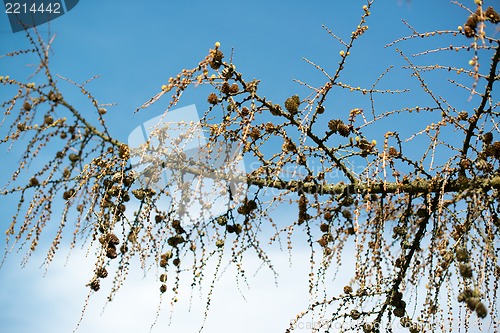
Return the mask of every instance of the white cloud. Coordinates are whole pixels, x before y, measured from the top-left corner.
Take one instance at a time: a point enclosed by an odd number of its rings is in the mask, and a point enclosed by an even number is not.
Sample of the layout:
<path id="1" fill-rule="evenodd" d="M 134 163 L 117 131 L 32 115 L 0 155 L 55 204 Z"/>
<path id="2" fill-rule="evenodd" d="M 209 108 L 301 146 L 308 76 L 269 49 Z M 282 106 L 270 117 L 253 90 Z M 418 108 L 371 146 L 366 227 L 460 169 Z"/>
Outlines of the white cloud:
<path id="1" fill-rule="evenodd" d="M 248 275 L 249 289 L 242 280 L 237 285 L 235 268 L 228 268 L 217 282 L 203 332 L 210 333 L 236 331 L 240 333 L 261 332 L 284 332 L 291 320 L 300 312 L 306 309 L 309 301 L 308 286 L 309 265 L 309 250 L 296 247 L 293 252 L 291 268 L 288 253 L 275 250 L 268 253 L 279 275 L 277 287 L 272 272 L 265 268 L 258 270 L 260 262 L 250 255 L 245 261 L 245 269 Z M 66 259 L 62 248 L 43 279 L 43 270 L 36 266 L 44 260 L 42 254 L 35 255 L 24 270 L 18 267 L 19 255 L 10 256 L 0 275 L 0 328 L 2 332 L 16 333 L 35 332 L 39 333 L 72 332 L 78 323 L 88 291 L 86 286 L 93 273 L 93 259 L 85 257 L 85 250 L 74 251 L 65 267 Z M 153 270 L 144 276 L 138 265 L 133 265 L 126 283 L 111 303 L 105 304 L 113 274 L 105 279 L 101 290 L 91 296 L 85 315 L 77 332 L 82 333 L 108 332 L 135 333 L 149 332 L 155 319 L 159 301 L 159 282 Z M 151 332 L 199 332 L 203 322 L 207 294 L 214 267 L 208 267 L 201 297 L 197 286 L 191 300 L 190 273 L 186 273 L 179 292 L 179 300 L 172 309 L 169 296 L 164 299 L 159 318 Z M 339 293 L 350 277 L 346 272 L 352 272 L 354 262 L 349 260 L 348 250 L 343 261 L 345 265 L 335 281 L 326 281 L 331 292 Z M 299 327 L 295 332 L 310 332 L 310 326 L 317 324 L 318 319 L 302 318 Z M 479 332 L 474 314 L 470 326 L 472 332 Z M 174 284 L 170 276 L 167 284 L 170 289 Z M 394 332 L 408 332 L 396 328 Z"/>
<path id="2" fill-rule="evenodd" d="M 0 319 L 4 328 L 10 333 L 39 332 L 70 332 L 76 327 L 88 290 L 85 286 L 92 274 L 92 260 L 84 257 L 85 251 L 73 252 L 67 265 L 61 251 L 43 279 L 43 272 L 36 265 L 40 258 L 34 257 L 25 269 L 19 269 L 15 264 L 16 256 L 10 257 L 0 276 L 2 295 L 0 299 L 2 312 Z M 292 318 L 306 307 L 308 303 L 307 281 L 309 266 L 307 253 L 296 252 L 293 257 L 293 266 L 289 267 L 288 254 L 279 252 L 272 255 L 279 275 L 277 287 L 273 275 L 268 269 L 261 269 L 256 276 L 252 276 L 259 266 L 257 259 L 252 259 L 245 263 L 248 272 L 250 289 L 243 283 L 237 286 L 234 269 L 228 269 L 217 283 L 203 332 L 210 333 L 232 331 L 244 332 L 267 331 L 284 331 Z M 129 277 L 112 302 L 107 304 L 103 312 L 108 289 L 104 286 L 99 292 L 91 296 L 89 304 L 78 332 L 82 333 L 107 332 L 135 333 L 140 332 L 149 332 L 151 324 L 154 322 L 159 301 L 159 284 L 153 271 L 143 278 L 141 269 L 132 269 Z M 205 298 L 201 297 L 198 289 L 194 290 L 191 306 L 189 303 L 191 290 L 189 276 L 184 276 L 187 278 L 180 289 L 179 300 L 175 306 L 171 318 L 170 298 L 164 299 L 159 319 L 151 332 L 198 332 L 203 322 L 203 313 L 206 305 Z M 205 296 L 208 291 L 211 275 L 207 274 L 203 292 Z"/>

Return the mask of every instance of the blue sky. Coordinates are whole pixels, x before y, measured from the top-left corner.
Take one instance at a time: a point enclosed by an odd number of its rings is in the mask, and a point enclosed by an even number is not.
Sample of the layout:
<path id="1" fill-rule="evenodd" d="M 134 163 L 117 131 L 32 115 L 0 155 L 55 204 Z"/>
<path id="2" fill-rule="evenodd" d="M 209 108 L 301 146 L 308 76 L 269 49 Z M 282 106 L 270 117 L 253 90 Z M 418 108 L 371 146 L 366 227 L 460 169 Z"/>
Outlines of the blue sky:
<path id="1" fill-rule="evenodd" d="M 321 0 L 312 2 L 300 1 L 143 1 L 114 0 L 102 1 L 82 1 L 70 12 L 47 25 L 40 26 L 41 35 L 56 34 L 52 51 L 52 71 L 80 83 L 96 75 L 102 76 L 87 86 L 101 103 L 116 103 L 107 110 L 108 125 L 112 134 L 124 142 L 135 127 L 158 114 L 168 101 L 163 99 L 158 107 L 133 113 L 135 109 L 159 91 L 162 84 L 182 69 L 195 67 L 217 40 L 228 58 L 234 47 L 234 64 L 250 79 L 261 79 L 259 90 L 272 101 L 282 102 L 295 92 L 306 92 L 292 80 L 299 79 L 317 86 L 325 82 L 323 75 L 303 61 L 305 57 L 333 71 L 340 59 L 341 45 L 322 28 L 322 23 L 346 40 L 361 18 L 363 1 L 343 1 Z M 0 271 L 0 331 L 12 333 L 37 332 L 70 332 L 78 320 L 87 290 L 85 284 L 92 270 L 92 260 L 84 257 L 85 251 L 75 249 L 65 268 L 66 252 L 59 255 L 44 278 L 44 270 L 38 268 L 45 254 L 35 255 L 24 270 L 19 267 L 20 257 L 14 253 Z M 307 302 L 307 255 L 299 251 L 295 265 L 289 269 L 287 255 L 276 252 L 277 265 L 283 269 L 279 288 L 275 288 L 270 275 L 258 274 L 245 301 L 239 296 L 229 271 L 221 282 L 222 287 L 206 327 L 206 332 L 237 330 L 243 332 L 283 330 L 285 325 Z M 430 31 L 436 29 L 455 29 L 465 21 L 468 13 L 446 0 L 427 0 L 413 1 L 379 0 L 373 5 L 368 22 L 369 30 L 354 47 L 341 80 L 350 84 L 369 87 L 389 65 L 401 66 L 403 62 L 392 48 L 383 48 L 388 43 L 411 32 L 400 22 L 403 18 L 419 31 Z M 140 272 L 134 273 L 117 300 L 110 305 L 100 317 L 104 297 L 92 296 L 88 314 L 83 321 L 79 332 L 148 332 L 157 304 L 157 284 L 150 277 L 143 280 Z M 382 110 L 425 104 L 425 96 L 419 92 L 417 82 L 409 77 L 409 73 L 398 69 L 381 82 L 380 89 L 413 88 L 412 94 L 380 98 L 377 109 Z M 153 332 L 197 332 L 203 303 L 194 303 L 192 313 L 187 312 L 188 304 L 182 299 L 170 327 L 163 317 Z M 0 54 L 29 47 L 23 32 L 11 34 L 6 14 L 0 13 Z M 33 68 L 25 67 L 26 56 L 13 59 L 0 59 L 0 74 L 24 79 Z M 353 107 L 369 108 L 369 104 L 355 96 L 340 93 L 337 97 L 329 99 L 328 103 L 345 115 Z M 457 94 L 442 83 L 442 77 L 437 76 L 431 79 L 442 94 L 464 109 L 471 109 L 467 93 Z M 61 81 L 62 90 L 68 100 L 85 112 L 92 109 L 76 88 Z M 191 90 L 178 106 L 196 104 L 199 109 L 206 106 L 206 96 Z M 425 49 L 427 41 L 416 40 L 401 46 L 408 54 Z M 0 204 L 8 221 L 14 202 L 11 198 L 0 197 Z M 471 55 L 463 54 L 452 60 L 460 67 L 466 67 Z M 387 131 L 386 125 L 372 129 L 374 137 Z M 446 46 L 451 42 L 444 37 L 436 40 L 435 45 Z M 9 154 L 2 150 L 2 160 L 17 161 Z M 419 121 L 397 125 L 419 128 Z M 433 57 L 432 64 L 448 56 L 444 54 Z M 265 297 L 270 297 L 274 305 L 262 303 Z M 162 315 L 168 319 L 170 309 L 166 306 Z M 7 170 L 14 166 L 7 162 L 4 166 Z M 418 61 L 428 64 L 425 56 Z M 232 313 L 239 305 L 241 312 Z"/>

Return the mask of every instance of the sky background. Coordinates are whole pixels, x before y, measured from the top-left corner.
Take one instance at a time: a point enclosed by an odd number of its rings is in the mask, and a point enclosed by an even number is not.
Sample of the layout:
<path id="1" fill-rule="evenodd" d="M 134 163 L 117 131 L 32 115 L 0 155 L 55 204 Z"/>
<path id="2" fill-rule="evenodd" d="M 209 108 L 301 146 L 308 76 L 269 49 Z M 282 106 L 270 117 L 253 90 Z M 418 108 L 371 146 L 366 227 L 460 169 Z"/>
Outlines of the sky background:
<path id="1" fill-rule="evenodd" d="M 247 79 L 260 78 L 259 90 L 272 101 L 281 102 L 294 93 L 305 91 L 292 79 L 299 79 L 317 86 L 326 81 L 322 74 L 301 60 L 304 56 L 333 72 L 340 58 L 341 45 L 322 28 L 322 23 L 346 41 L 359 22 L 364 1 L 254 1 L 167 1 L 83 0 L 71 11 L 58 19 L 39 27 L 42 36 L 56 35 L 52 50 L 52 72 L 81 83 L 96 75 L 102 76 L 87 86 L 101 103 L 115 103 L 106 115 L 110 132 L 124 142 L 132 130 L 143 122 L 156 116 L 168 103 L 167 99 L 160 101 L 157 109 L 153 108 L 134 114 L 134 110 L 159 91 L 162 84 L 183 69 L 196 67 L 216 41 L 220 42 L 227 59 L 234 47 L 233 61 Z M 68 250 L 63 247 L 48 271 L 39 268 L 46 253 L 35 254 L 24 269 L 20 268 L 21 255 L 12 252 L 0 272 L 0 331 L 12 333 L 37 332 L 71 332 L 78 321 L 87 293 L 86 284 L 93 268 L 92 258 L 85 258 L 86 250 L 74 249 L 66 265 Z M 275 250 L 271 255 L 280 273 L 278 288 L 269 272 L 262 270 L 250 280 L 251 290 L 243 289 L 244 298 L 240 295 L 231 270 L 227 271 L 219 282 L 204 332 L 282 332 L 288 323 L 307 303 L 308 252 L 299 247 L 293 257 L 293 266 L 289 267 L 288 254 Z M 465 22 L 467 12 L 445 0 L 428 0 L 412 1 L 380 0 L 375 2 L 368 20 L 369 31 L 356 44 L 347 62 L 348 69 L 340 79 L 354 86 L 369 87 L 389 65 L 400 66 L 404 64 L 393 48 L 383 48 L 386 44 L 411 32 L 401 23 L 403 18 L 419 31 L 454 29 Z M 131 274 L 123 289 L 101 315 L 106 294 L 105 289 L 92 297 L 78 332 L 148 332 L 158 305 L 158 284 L 154 273 L 145 278 L 139 269 Z M 186 295 L 178 302 L 169 327 L 170 307 L 164 304 L 161 317 L 152 332 L 198 332 L 202 321 L 204 301 L 195 298 L 189 313 L 189 288 L 185 285 L 181 295 Z M 6 14 L 0 13 L 0 54 L 30 47 L 23 32 L 12 34 Z M 389 98 L 382 97 L 377 107 L 379 111 L 425 104 L 427 97 L 417 92 Z M 0 74 L 25 79 L 32 70 L 27 56 L 13 59 L 0 59 Z M 381 83 L 380 89 L 410 88 L 418 92 L 418 83 L 406 72 L 398 69 Z M 328 104 L 346 114 L 353 107 L 369 108 L 369 103 L 354 96 L 340 93 L 338 98 L 329 98 Z M 460 94 L 442 85 L 442 77 L 436 76 L 431 81 L 455 104 L 471 110 L 467 93 Z M 61 81 L 61 87 L 67 99 L 81 108 L 83 114 L 92 109 L 76 88 Z M 206 107 L 206 96 L 192 91 L 181 100 L 179 107 L 196 103 L 199 110 Z M 430 42 L 417 39 L 402 46 L 408 54 L 424 50 Z M 15 200 L 0 196 L 5 226 L 9 221 Z M 7 174 L 17 157 L 2 150 L 3 174 Z M 448 63 L 466 67 L 471 54 L 453 57 Z M 374 138 L 388 130 L 388 123 L 372 130 Z M 445 36 L 432 42 L 437 46 L 451 45 Z M 256 271 L 259 264 L 249 259 L 247 271 Z M 450 54 L 434 55 L 431 63 L 444 60 Z M 418 128 L 421 123 L 408 122 L 394 125 Z M 291 213 L 285 209 L 277 213 L 283 218 L 291 217 Z M 425 56 L 420 63 L 429 64 Z M 336 284 L 345 285 L 341 278 Z"/>

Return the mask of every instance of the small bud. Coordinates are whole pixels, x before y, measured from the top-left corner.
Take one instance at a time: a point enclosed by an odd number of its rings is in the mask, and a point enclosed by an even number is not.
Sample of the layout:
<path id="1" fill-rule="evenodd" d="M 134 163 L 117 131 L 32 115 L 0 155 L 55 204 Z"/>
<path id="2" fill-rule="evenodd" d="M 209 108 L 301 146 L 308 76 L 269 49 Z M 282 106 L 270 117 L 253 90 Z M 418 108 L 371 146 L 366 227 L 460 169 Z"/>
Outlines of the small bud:
<path id="1" fill-rule="evenodd" d="M 91 285 L 89 285 L 92 290 L 97 292 L 100 288 L 100 283 L 98 279 L 94 280 L 89 284 Z"/>
<path id="2" fill-rule="evenodd" d="M 351 310 L 350 314 L 351 318 L 353 318 L 355 320 L 359 319 L 361 317 L 361 313 L 358 311 L 354 309 L 352 310 Z"/>
<path id="3" fill-rule="evenodd" d="M 216 94 L 215 93 L 211 93 L 208 97 L 207 100 L 210 104 L 215 105 L 218 103 L 218 98 Z"/>
<path id="4" fill-rule="evenodd" d="M 477 314 L 477 316 L 481 318 L 485 318 L 486 317 L 488 312 L 486 307 L 485 306 L 482 302 L 479 302 L 476 306 L 475 310 Z"/>
<path id="5" fill-rule="evenodd" d="M 351 294 L 353 291 L 352 287 L 347 285 L 345 286 L 344 287 L 344 293 L 349 294 Z"/>
<path id="6" fill-rule="evenodd" d="M 39 182 L 37 178 L 36 177 L 32 177 L 30 180 L 30 186 L 35 186 L 39 185 Z"/>

